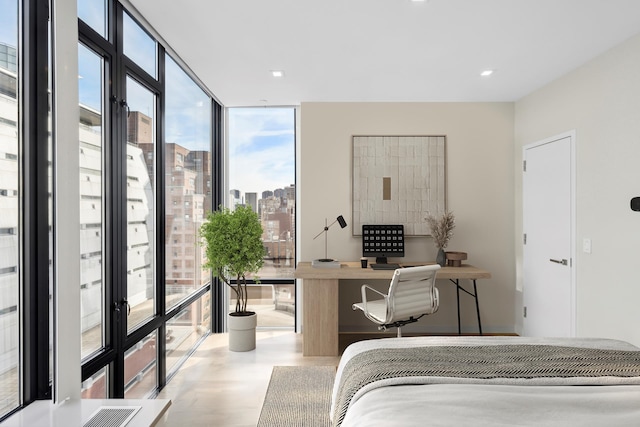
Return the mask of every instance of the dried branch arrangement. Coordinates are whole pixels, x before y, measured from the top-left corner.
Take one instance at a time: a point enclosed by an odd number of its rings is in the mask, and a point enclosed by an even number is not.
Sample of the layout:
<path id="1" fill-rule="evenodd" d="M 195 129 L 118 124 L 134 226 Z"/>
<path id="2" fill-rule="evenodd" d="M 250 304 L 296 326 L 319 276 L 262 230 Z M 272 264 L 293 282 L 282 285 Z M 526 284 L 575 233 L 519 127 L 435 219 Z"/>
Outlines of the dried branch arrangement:
<path id="1" fill-rule="evenodd" d="M 437 218 L 432 215 L 428 215 L 426 219 L 429 225 L 434 242 L 437 247 L 444 249 L 453 235 L 453 230 L 455 227 L 455 218 L 452 212 L 446 212 L 439 218 Z"/>

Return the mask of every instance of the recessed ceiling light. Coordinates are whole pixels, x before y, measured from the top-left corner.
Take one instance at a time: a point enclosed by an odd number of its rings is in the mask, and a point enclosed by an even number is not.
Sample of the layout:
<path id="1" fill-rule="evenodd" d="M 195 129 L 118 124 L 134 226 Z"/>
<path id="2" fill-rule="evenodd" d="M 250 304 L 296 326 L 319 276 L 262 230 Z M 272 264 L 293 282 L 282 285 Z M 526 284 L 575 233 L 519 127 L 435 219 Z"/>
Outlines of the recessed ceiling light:
<path id="1" fill-rule="evenodd" d="M 485 77 L 489 76 L 493 74 L 494 70 L 486 70 L 482 71 L 480 75 L 484 77 Z"/>
<path id="2" fill-rule="evenodd" d="M 280 70 L 272 70 L 271 73 L 273 77 L 283 77 L 284 75 L 284 71 Z"/>

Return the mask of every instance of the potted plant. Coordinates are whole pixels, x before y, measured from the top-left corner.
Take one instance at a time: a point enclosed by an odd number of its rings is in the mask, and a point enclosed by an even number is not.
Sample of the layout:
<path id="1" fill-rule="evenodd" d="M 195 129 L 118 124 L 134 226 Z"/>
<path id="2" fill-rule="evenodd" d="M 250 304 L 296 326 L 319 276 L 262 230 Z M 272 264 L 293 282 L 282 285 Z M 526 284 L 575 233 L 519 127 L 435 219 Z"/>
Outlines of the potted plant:
<path id="1" fill-rule="evenodd" d="M 431 230 L 431 234 L 434 240 L 434 243 L 438 249 L 436 261 L 440 266 L 444 266 L 446 263 L 446 255 L 444 251 L 450 239 L 453 235 L 453 230 L 455 227 L 455 218 L 452 212 L 445 212 L 439 219 L 430 214 L 426 218 L 427 221 Z"/>
<path id="2" fill-rule="evenodd" d="M 264 248 L 262 241 L 262 227 L 257 214 L 249 206 L 239 206 L 233 211 L 221 206 L 217 211 L 208 213 L 205 221 L 200 228 L 200 236 L 205 247 L 206 259 L 204 266 L 212 269 L 213 274 L 233 290 L 236 298 L 235 311 L 229 313 L 228 319 L 229 339 L 229 349 L 233 351 L 249 351 L 255 349 L 255 329 L 257 322 L 257 317 L 255 312 L 247 310 L 247 275 L 257 273 L 263 264 Z"/>

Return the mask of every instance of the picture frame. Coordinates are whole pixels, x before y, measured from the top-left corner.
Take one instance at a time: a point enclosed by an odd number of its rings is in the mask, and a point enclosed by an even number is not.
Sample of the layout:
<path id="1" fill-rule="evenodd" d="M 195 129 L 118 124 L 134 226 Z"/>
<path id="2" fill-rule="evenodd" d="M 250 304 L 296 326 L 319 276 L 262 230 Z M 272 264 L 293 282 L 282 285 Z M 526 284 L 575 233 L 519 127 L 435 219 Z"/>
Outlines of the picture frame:
<path id="1" fill-rule="evenodd" d="M 362 235 L 362 224 L 403 224 L 406 236 L 429 236 L 431 232 L 425 219 L 428 214 L 438 216 L 446 212 L 446 137 L 441 135 L 413 136 L 401 136 L 353 135 L 352 140 L 352 233 L 356 236 Z"/>

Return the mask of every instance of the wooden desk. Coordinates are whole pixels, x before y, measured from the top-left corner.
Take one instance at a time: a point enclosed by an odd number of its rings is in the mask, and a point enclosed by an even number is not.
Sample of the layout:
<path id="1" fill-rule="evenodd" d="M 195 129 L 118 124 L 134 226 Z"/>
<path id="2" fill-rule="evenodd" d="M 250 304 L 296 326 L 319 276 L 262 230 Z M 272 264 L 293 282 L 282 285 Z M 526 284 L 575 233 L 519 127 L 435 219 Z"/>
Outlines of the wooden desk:
<path id="1" fill-rule="evenodd" d="M 350 279 L 360 280 L 365 279 L 375 279 L 390 280 L 395 270 L 374 270 L 370 267 L 362 269 L 359 262 L 342 262 L 340 268 L 313 268 L 310 262 L 300 262 L 296 268 L 294 276 L 303 280 L 303 356 L 338 356 L 338 344 L 339 322 L 338 316 L 339 280 Z M 437 274 L 437 279 L 448 279 L 456 285 L 457 291 L 458 313 L 458 330 L 460 334 L 460 290 L 475 298 L 480 335 L 482 333 L 476 283 L 477 279 L 491 278 L 490 272 L 475 267 L 464 263 L 461 267 L 442 267 Z M 471 280 L 473 284 L 473 293 L 460 286 L 460 280 Z"/>

